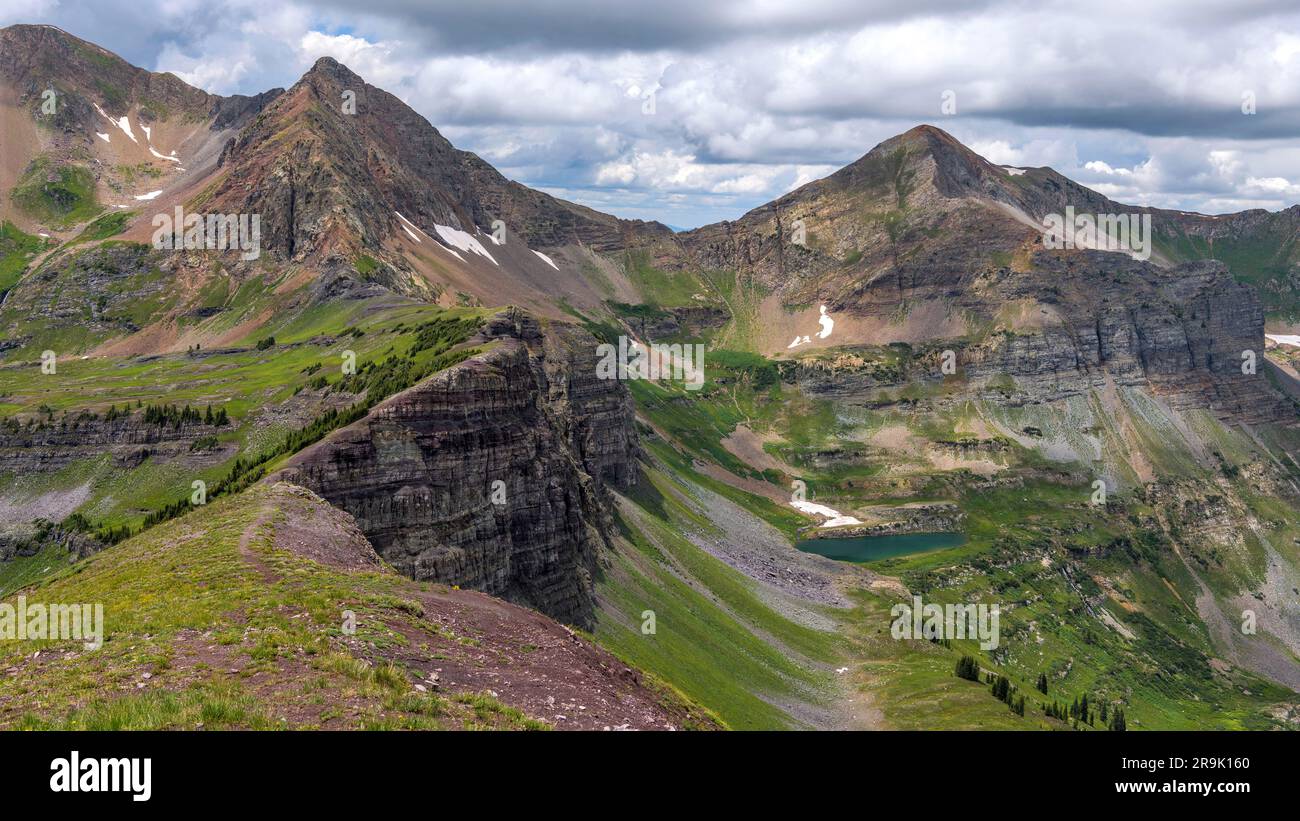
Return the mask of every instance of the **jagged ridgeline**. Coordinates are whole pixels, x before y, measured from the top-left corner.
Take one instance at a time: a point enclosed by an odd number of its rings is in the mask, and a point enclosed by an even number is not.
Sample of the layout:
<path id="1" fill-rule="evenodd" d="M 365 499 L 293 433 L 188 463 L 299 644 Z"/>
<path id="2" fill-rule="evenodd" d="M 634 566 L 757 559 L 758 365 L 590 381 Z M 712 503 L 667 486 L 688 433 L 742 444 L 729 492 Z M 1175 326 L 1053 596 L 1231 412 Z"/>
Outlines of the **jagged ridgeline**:
<path id="1" fill-rule="evenodd" d="M 399 101 L 327 57 L 292 86 L 251 97 L 212 96 L 49 26 L 12 26 L 0 37 L 0 451 L 0 596 L 103 603 L 106 641 L 95 651 L 32 655 L 26 642 L 1 643 L 0 725 L 36 727 L 602 727 L 1127 729 L 1294 727 L 1300 679 L 1300 537 L 1296 351 L 1284 341 L 1296 312 L 1296 209 L 1208 217 L 1118 204 L 1049 170 L 996 166 L 929 125 L 887 140 L 850 165 L 731 221 L 683 232 L 599 213 L 511 182 Z M 1131 231 L 1064 244 L 1048 241 L 1043 226 L 1079 213 Z M 609 367 L 609 353 L 646 352 L 659 367 Z M 189 225 L 204 236 L 157 244 L 155 231 Z"/>

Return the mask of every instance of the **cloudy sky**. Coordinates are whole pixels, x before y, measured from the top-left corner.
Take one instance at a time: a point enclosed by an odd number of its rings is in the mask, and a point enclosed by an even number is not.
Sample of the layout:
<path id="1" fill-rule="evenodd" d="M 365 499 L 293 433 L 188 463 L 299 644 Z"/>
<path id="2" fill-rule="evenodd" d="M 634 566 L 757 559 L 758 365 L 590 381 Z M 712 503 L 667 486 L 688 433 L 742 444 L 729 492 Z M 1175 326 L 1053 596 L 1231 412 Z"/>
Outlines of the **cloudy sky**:
<path id="1" fill-rule="evenodd" d="M 854 160 L 879 142 L 924 121 L 938 125 L 996 163 L 1050 167 L 1122 201 L 1215 213 L 1254 207 L 1277 209 L 1300 202 L 1300 9 L 1296 0 L 1094 0 L 1087 3 L 1027 0 L 451 0 L 0 0 L 0 25 L 30 21 L 57 25 L 151 70 L 170 71 L 213 93 L 251 93 L 292 84 L 319 56 L 330 55 L 410 104 L 460 147 L 476 151 L 513 179 L 612 213 L 690 227 L 732 217 Z"/>

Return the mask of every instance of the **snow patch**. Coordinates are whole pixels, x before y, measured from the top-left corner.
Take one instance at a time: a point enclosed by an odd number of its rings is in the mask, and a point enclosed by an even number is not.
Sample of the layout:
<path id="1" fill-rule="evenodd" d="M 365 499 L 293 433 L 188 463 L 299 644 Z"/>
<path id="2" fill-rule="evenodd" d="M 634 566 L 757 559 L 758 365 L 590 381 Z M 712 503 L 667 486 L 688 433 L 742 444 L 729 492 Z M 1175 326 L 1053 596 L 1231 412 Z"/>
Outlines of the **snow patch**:
<path id="1" fill-rule="evenodd" d="M 124 115 L 122 118 L 115 119 L 109 115 L 96 103 L 94 106 L 98 113 L 110 121 L 126 134 L 127 137 L 138 144 L 138 141 L 133 132 L 129 117 Z"/>
<path id="2" fill-rule="evenodd" d="M 476 238 L 464 231 L 448 226 L 434 224 L 435 229 L 441 239 L 450 245 L 459 250 L 478 254 L 485 257 L 496 265 L 500 265 Z"/>
<path id="3" fill-rule="evenodd" d="M 111 143 L 110 134 L 96 132 L 96 135 L 107 143 Z"/>
<path id="4" fill-rule="evenodd" d="M 1017 176 L 1025 174 L 1027 172 L 1025 170 L 1008 166 L 1002 166 L 1003 170 L 1005 170 L 1009 175 L 1013 176 Z"/>
<path id="5" fill-rule="evenodd" d="M 533 250 L 533 253 L 537 255 L 540 259 L 558 271 L 558 267 L 550 257 L 538 251 Z"/>
<path id="6" fill-rule="evenodd" d="M 152 200 L 159 196 L 163 192 L 159 190 L 142 195 L 136 196 L 133 199 L 145 201 Z"/>
<path id="7" fill-rule="evenodd" d="M 154 157 L 179 164 L 181 162 L 180 158 L 175 155 L 175 151 L 171 156 L 159 153 L 151 144 L 147 148 Z"/>
<path id="8" fill-rule="evenodd" d="M 818 321 L 820 328 L 816 335 L 818 339 L 827 339 L 831 334 L 835 324 L 825 305 L 821 305 L 819 309 L 820 314 Z M 811 336 L 807 335 L 801 336 L 797 335 L 794 339 L 786 348 L 791 349 L 811 342 Z"/>
<path id="9" fill-rule="evenodd" d="M 1279 344 L 1300 347 L 1300 335 L 1285 335 L 1265 334 L 1265 337 Z"/>
<path id="10" fill-rule="evenodd" d="M 408 220 L 399 212 L 394 211 L 401 221 L 401 226 L 407 235 L 412 239 L 418 243 L 422 243 L 422 240 L 410 229 L 414 228 L 419 230 L 415 225 Z"/>
<path id="11" fill-rule="evenodd" d="M 861 520 L 854 517 L 845 515 L 827 506 L 805 501 L 792 501 L 791 505 L 802 512 L 813 514 L 827 518 L 827 521 L 823 522 L 821 527 L 833 527 L 863 524 Z"/>
<path id="12" fill-rule="evenodd" d="M 824 339 L 829 337 L 834 327 L 834 321 L 828 314 L 825 306 L 821 304 L 820 311 L 819 324 L 822 328 L 818 333 L 818 338 Z"/>

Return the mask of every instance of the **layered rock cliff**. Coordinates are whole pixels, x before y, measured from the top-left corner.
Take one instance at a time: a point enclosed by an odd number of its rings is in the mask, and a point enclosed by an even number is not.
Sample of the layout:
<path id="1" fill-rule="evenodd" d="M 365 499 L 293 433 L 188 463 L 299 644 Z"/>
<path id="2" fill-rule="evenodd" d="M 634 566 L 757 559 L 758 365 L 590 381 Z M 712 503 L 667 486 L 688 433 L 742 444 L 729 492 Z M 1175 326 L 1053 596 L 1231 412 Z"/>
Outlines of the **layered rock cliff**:
<path id="1" fill-rule="evenodd" d="M 1294 409 L 1270 384 L 1264 372 L 1264 312 L 1255 290 L 1234 280 L 1221 263 L 1205 261 L 1163 269 L 1116 254 L 1085 252 L 1066 255 L 1038 253 L 1031 272 L 991 271 L 981 285 L 966 292 L 959 304 L 968 310 L 993 313 L 998 305 L 978 302 L 979 294 L 995 293 L 1008 303 L 1030 305 L 1043 318 L 1037 326 L 991 333 L 978 340 L 936 341 L 891 367 L 853 356 L 805 361 L 794 367 L 794 377 L 812 396 L 860 402 L 876 389 L 945 380 L 942 359 L 945 350 L 952 350 L 954 369 L 946 400 L 959 402 L 974 395 L 1017 404 L 1048 402 L 1106 387 L 1148 385 L 1175 408 L 1208 407 L 1224 418 L 1253 423 L 1294 418 Z"/>
<path id="2" fill-rule="evenodd" d="M 621 383 L 596 379 L 596 342 L 584 332 L 562 324 L 543 329 L 533 317 L 510 310 L 490 320 L 476 344 L 486 344 L 487 351 L 377 405 L 367 417 L 296 455 L 275 478 L 305 485 L 352 515 L 380 554 L 399 571 L 414 578 L 483 590 L 575 624 L 590 625 L 594 607 L 591 577 L 609 526 L 603 486 L 630 487 L 634 482 L 637 447 L 630 396 Z"/>

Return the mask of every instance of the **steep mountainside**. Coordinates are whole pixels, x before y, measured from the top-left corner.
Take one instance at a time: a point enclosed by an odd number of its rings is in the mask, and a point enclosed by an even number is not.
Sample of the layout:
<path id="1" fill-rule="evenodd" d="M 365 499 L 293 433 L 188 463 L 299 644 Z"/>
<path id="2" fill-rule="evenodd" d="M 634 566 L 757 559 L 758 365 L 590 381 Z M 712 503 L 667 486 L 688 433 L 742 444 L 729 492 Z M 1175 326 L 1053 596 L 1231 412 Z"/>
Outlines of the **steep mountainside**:
<path id="1" fill-rule="evenodd" d="M 518 601 L 560 619 L 590 627 L 594 619 L 592 575 L 610 534 L 604 483 L 623 490 L 635 485 L 637 451 L 630 399 L 620 382 L 596 380 L 593 348 L 576 329 L 554 328 L 546 336 L 533 318 L 514 312 L 493 318 L 473 344 L 488 345 L 490 350 L 376 405 L 366 417 L 294 456 L 277 477 L 312 489 L 353 516 L 379 552 L 393 567 L 409 576 L 460 585 Z"/>

